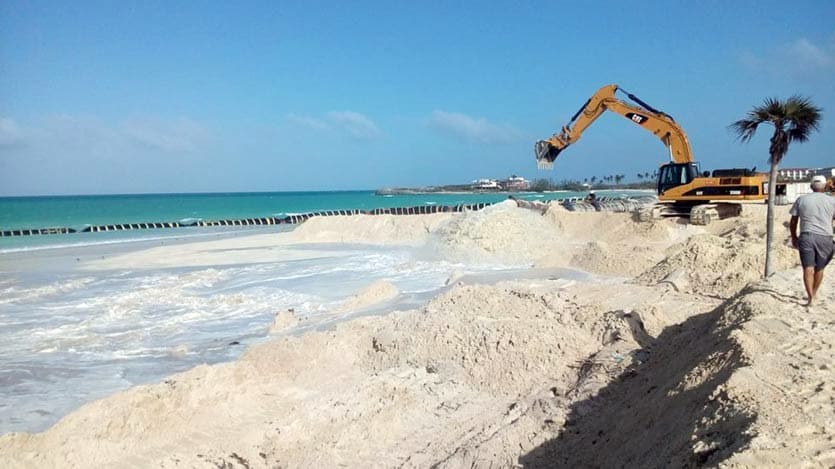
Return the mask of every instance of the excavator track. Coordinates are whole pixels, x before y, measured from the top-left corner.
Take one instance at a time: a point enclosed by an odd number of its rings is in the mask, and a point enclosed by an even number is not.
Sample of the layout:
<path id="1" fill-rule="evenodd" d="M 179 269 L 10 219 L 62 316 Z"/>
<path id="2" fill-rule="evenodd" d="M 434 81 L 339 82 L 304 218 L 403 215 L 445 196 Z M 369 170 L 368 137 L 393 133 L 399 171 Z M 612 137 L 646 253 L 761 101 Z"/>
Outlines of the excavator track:
<path id="1" fill-rule="evenodd" d="M 716 220 L 724 219 L 734 217 L 741 215 L 742 207 L 740 204 L 732 203 L 710 203 L 695 205 L 681 205 L 666 203 L 660 203 L 640 208 L 636 213 L 637 219 L 644 222 L 667 217 L 676 217 L 689 218 L 689 222 L 694 225 L 707 225 Z"/>
<path id="2" fill-rule="evenodd" d="M 741 215 L 742 207 L 740 204 L 728 203 L 711 203 L 694 206 L 691 211 L 690 216 L 690 223 L 696 225 L 707 225 L 716 220 L 724 219 L 734 217 Z"/>
<path id="3" fill-rule="evenodd" d="M 689 217 L 690 213 L 690 207 L 677 206 L 673 204 L 665 203 L 658 203 L 642 207 L 636 212 L 637 218 L 639 221 L 646 222 L 662 218 L 671 217 Z"/>

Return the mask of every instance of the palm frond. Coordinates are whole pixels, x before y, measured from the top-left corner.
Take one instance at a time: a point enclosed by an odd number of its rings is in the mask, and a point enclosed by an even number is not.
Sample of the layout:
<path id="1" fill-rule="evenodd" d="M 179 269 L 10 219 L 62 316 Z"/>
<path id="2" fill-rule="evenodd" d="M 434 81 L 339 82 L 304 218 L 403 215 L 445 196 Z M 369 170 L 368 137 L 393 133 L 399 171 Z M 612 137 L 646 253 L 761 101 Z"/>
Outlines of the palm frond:
<path id="1" fill-rule="evenodd" d="M 748 142 L 755 134 L 758 126 L 762 121 L 750 119 L 742 119 L 732 123 L 729 127 L 729 129 L 736 134 L 737 138 L 742 142 Z"/>
<path id="2" fill-rule="evenodd" d="M 822 109 L 814 105 L 809 98 L 796 95 L 788 98 L 785 104 L 788 125 L 788 135 L 789 141 L 806 142 L 813 131 L 819 130 L 819 124 L 821 119 Z"/>
<path id="3" fill-rule="evenodd" d="M 766 98 L 762 107 L 761 105 L 761 114 L 769 120 L 782 119 L 785 115 L 785 107 L 783 102 L 781 102 L 779 98 L 774 97 L 772 98 Z"/>
<path id="4" fill-rule="evenodd" d="M 794 141 L 801 142 L 807 141 L 812 132 L 819 130 L 822 109 L 815 106 L 810 99 L 799 95 L 793 95 L 784 102 L 777 98 L 766 98 L 761 105 L 755 106 L 746 114 L 746 118 L 735 122 L 729 126 L 737 135 L 740 141 L 747 142 L 753 137 L 758 126 L 763 123 L 769 123 L 781 131 L 785 131 L 788 142 Z"/>

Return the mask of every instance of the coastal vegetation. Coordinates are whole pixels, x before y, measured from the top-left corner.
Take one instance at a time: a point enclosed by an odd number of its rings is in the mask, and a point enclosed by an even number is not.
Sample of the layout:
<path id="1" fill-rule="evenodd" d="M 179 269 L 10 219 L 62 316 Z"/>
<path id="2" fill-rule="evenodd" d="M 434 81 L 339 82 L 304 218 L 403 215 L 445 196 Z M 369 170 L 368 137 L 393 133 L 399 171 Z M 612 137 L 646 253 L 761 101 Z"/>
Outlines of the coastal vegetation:
<path id="1" fill-rule="evenodd" d="M 627 176 L 623 174 L 584 177 L 583 180 L 575 179 L 564 179 L 557 181 L 552 178 L 538 178 L 530 181 L 528 191 L 536 192 L 557 191 L 571 191 L 580 192 L 590 190 L 647 189 L 653 189 L 657 186 L 655 179 L 658 173 L 652 172 L 636 173 L 636 178 L 627 181 Z M 392 188 L 380 189 L 376 191 L 379 195 L 393 194 L 446 192 L 484 192 L 484 190 L 474 188 L 472 184 L 454 184 L 448 185 L 407 188 Z"/>
<path id="2" fill-rule="evenodd" d="M 599 190 L 614 189 L 654 189 L 656 185 L 655 181 L 656 173 L 648 173 L 637 173 L 637 178 L 630 181 L 625 182 L 626 176 L 622 174 L 603 176 L 593 176 L 585 178 L 581 181 L 572 179 L 565 179 L 558 181 L 543 178 L 532 180 L 530 188 L 531 191 L 538 192 L 559 190 L 578 191 L 593 189 Z"/>

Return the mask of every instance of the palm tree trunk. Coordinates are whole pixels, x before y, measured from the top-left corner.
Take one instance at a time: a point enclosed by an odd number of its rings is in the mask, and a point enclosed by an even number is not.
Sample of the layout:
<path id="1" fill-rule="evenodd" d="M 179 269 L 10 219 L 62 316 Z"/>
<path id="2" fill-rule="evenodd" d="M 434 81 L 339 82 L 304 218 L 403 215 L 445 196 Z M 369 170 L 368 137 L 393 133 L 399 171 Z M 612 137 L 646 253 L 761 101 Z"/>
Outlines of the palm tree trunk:
<path id="1" fill-rule="evenodd" d="M 773 260 L 774 217 L 774 210 L 776 194 L 776 186 L 778 167 L 776 160 L 773 156 L 770 169 L 768 188 L 767 211 L 766 245 L 765 271 L 764 276 L 768 277 L 774 273 Z"/>

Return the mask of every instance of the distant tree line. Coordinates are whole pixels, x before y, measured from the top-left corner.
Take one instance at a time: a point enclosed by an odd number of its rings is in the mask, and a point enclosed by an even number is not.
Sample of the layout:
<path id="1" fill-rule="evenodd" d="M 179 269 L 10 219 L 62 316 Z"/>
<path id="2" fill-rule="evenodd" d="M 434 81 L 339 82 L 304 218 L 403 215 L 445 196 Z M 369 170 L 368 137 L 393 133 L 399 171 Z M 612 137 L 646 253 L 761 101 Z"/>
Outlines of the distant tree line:
<path id="1" fill-rule="evenodd" d="M 623 174 L 619 174 L 587 177 L 582 180 L 564 179 L 557 182 L 552 179 L 541 178 L 532 180 L 530 187 L 531 191 L 539 192 L 559 190 L 576 191 L 583 191 L 591 189 L 650 189 L 655 188 L 657 175 L 657 172 L 636 173 L 637 180 L 629 182 L 623 182 L 627 177 Z"/>
<path id="2" fill-rule="evenodd" d="M 548 178 L 535 179 L 531 181 L 528 190 L 535 192 L 554 191 L 558 190 L 582 192 L 592 189 L 596 190 L 619 189 L 654 189 L 656 185 L 657 172 L 636 173 L 637 180 L 625 182 L 626 176 L 621 174 L 585 177 L 582 181 L 573 179 L 565 179 L 558 181 Z M 390 188 L 377 190 L 377 194 L 383 195 L 390 194 L 442 192 L 446 191 L 465 192 L 473 191 L 472 184 L 456 184 L 452 185 L 435 186 L 412 188 Z"/>

